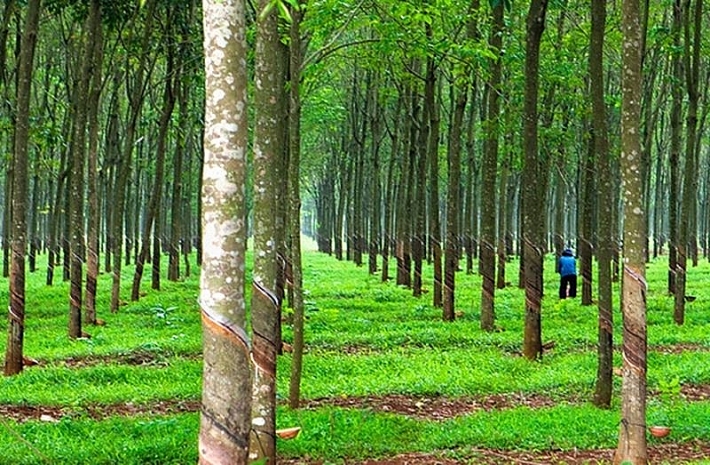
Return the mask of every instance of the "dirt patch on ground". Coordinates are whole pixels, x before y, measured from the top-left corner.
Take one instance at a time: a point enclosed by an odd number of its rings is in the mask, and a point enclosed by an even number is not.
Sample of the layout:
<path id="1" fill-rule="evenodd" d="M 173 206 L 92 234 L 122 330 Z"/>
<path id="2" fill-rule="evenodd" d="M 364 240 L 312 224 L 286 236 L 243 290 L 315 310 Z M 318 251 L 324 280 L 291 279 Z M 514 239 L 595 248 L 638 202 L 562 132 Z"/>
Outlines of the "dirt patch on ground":
<path id="1" fill-rule="evenodd" d="M 649 352 L 657 352 L 667 354 L 680 354 L 688 352 L 705 352 L 710 351 L 710 346 L 703 345 L 699 344 L 685 343 L 678 344 L 656 345 L 647 347 Z"/>
<path id="2" fill-rule="evenodd" d="M 77 408 L 46 406 L 22 406 L 0 405 L 0 416 L 20 422 L 31 420 L 37 420 L 49 422 L 55 422 L 64 417 L 74 417 L 86 415 L 96 420 L 100 420 L 110 416 L 163 415 L 199 411 L 201 401 L 194 401 L 162 401 L 145 404 L 122 403 L 109 405 L 93 405 L 81 408 Z"/>
<path id="3" fill-rule="evenodd" d="M 710 399 L 710 385 L 707 384 L 703 385 L 692 385 L 686 384 L 681 387 L 681 395 L 685 400 L 690 401 L 705 401 Z"/>
<path id="4" fill-rule="evenodd" d="M 488 465 L 608 465 L 612 463 L 614 449 L 559 451 L 520 452 L 476 448 L 463 451 L 456 451 L 455 458 L 450 458 L 454 453 L 453 451 L 446 454 L 404 454 L 393 457 L 380 459 L 371 459 L 363 461 L 343 461 L 348 465 L 448 465 L 465 464 Z M 650 465 L 665 463 L 678 465 L 710 457 L 710 444 L 699 442 L 692 442 L 681 444 L 671 444 L 655 445 L 648 448 Z M 281 459 L 276 462 L 281 465 L 323 465 L 323 460 L 295 459 Z"/>
<path id="5" fill-rule="evenodd" d="M 302 405 L 303 408 L 312 409 L 324 406 L 330 406 L 346 408 L 371 409 L 380 412 L 389 412 L 422 419 L 435 420 L 445 420 L 483 410 L 498 410 L 524 406 L 535 408 L 549 407 L 557 405 L 560 401 L 538 394 L 496 394 L 498 395 L 458 398 L 436 397 L 416 397 L 401 395 L 395 395 L 360 397 L 333 397 L 305 401 Z"/>

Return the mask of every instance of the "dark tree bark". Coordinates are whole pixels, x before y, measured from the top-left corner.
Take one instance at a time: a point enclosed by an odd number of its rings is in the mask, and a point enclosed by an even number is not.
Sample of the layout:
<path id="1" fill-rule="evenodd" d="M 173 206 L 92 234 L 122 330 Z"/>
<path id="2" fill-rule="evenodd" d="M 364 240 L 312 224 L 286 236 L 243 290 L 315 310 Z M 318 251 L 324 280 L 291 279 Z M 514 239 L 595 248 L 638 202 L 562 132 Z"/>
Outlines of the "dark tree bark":
<path id="1" fill-rule="evenodd" d="M 87 184 L 88 215 L 87 222 L 87 267 L 85 313 L 85 321 L 89 324 L 96 324 L 96 299 L 99 268 L 99 245 L 100 217 L 97 179 L 98 161 L 99 127 L 99 105 L 102 86 L 103 38 L 101 23 L 101 8 L 99 2 L 92 1 L 91 7 L 97 9 L 96 13 L 97 19 L 92 34 L 94 45 L 92 59 L 92 79 L 90 83 L 88 110 L 88 126 L 89 130 Z"/>
<path id="2" fill-rule="evenodd" d="M 486 142 L 482 165 L 481 200 L 481 218 L 480 255 L 479 267 L 483 279 L 481 305 L 481 328 L 486 331 L 493 331 L 495 323 L 495 281 L 496 205 L 495 200 L 496 176 L 498 160 L 500 118 L 500 98 L 501 94 L 504 14 L 504 2 L 500 1 L 493 8 L 493 23 L 489 43 L 497 55 L 493 63 L 489 82 Z"/>
<path id="3" fill-rule="evenodd" d="M 598 204 L 598 326 L 598 366 L 593 403 L 599 407 L 609 408 L 611 404 L 612 389 L 613 349 L 613 311 L 611 268 L 611 244 L 612 240 L 611 203 L 601 200 Z M 604 97 L 603 55 L 606 18 L 606 1 L 598 1 L 591 4 L 592 30 L 590 40 L 589 68 L 592 105 L 592 117 L 594 140 L 594 154 L 597 161 L 596 168 L 600 199 L 612 198 L 612 176 L 609 157 L 606 103 Z"/>
<path id="4" fill-rule="evenodd" d="M 455 320 L 455 274 L 457 270 L 459 257 L 458 232 L 459 219 L 458 214 L 460 207 L 461 146 L 463 120 L 467 102 L 467 89 L 459 90 L 454 109 L 450 135 L 450 142 L 448 156 L 448 179 L 447 202 L 446 231 L 443 302 L 443 321 L 451 321 Z"/>
<path id="5" fill-rule="evenodd" d="M 680 53 L 676 52 L 672 58 L 672 67 L 673 83 L 671 89 L 672 101 L 670 117 L 670 181 L 669 204 L 669 260 L 668 291 L 671 295 L 676 293 L 677 252 L 679 244 L 678 226 L 679 172 L 679 157 L 681 146 L 681 139 L 682 129 L 681 122 L 682 100 L 682 66 Z M 673 9 L 672 37 L 675 50 L 680 50 L 681 45 L 682 9 L 681 0 L 674 0 Z"/>
<path id="6" fill-rule="evenodd" d="M 85 254 L 84 199 L 86 160 L 86 137 L 89 106 L 89 95 L 90 87 L 93 83 L 92 75 L 96 70 L 93 66 L 96 30 L 100 27 L 100 6 L 98 0 L 92 0 L 84 31 L 84 48 L 81 60 L 81 71 L 75 86 L 74 128 L 71 146 L 70 199 L 70 263 L 71 282 L 70 287 L 69 323 L 68 332 L 70 338 L 78 338 L 82 336 L 83 272 L 83 266 Z"/>
<path id="7" fill-rule="evenodd" d="M 684 22 L 684 66 L 688 99 L 688 108 L 686 118 L 686 139 L 684 181 L 677 250 L 676 279 L 674 314 L 674 322 L 679 325 L 685 324 L 685 307 L 687 267 L 688 254 L 693 251 L 696 240 L 696 226 L 693 220 L 695 213 L 695 203 L 698 195 L 697 188 L 697 161 L 696 144 L 698 120 L 698 109 L 699 97 L 698 86 L 700 67 L 701 33 L 702 21 L 702 10 L 703 0 L 695 0 L 692 17 L 693 21 L 693 37 L 691 46 L 691 14 L 690 1 L 687 1 Z"/>
<path id="8" fill-rule="evenodd" d="M 425 106 L 429 107 L 427 124 L 429 128 L 426 151 L 428 160 L 429 176 L 428 204 L 429 244 L 433 262 L 434 277 L 433 286 L 433 307 L 440 308 L 443 304 L 442 285 L 443 281 L 442 268 L 441 223 L 439 209 L 439 152 L 440 130 L 440 118 L 439 105 L 436 99 L 436 92 L 437 72 L 433 57 L 427 57 L 427 72 L 425 86 Z M 428 28 L 427 33 L 430 38 L 431 28 Z M 457 166 L 460 169 L 460 162 Z"/>
<path id="9" fill-rule="evenodd" d="M 157 0 L 146 0 L 146 15 L 140 49 L 141 50 L 133 80 L 127 77 L 127 84 L 130 88 L 129 95 L 129 120 L 125 129 L 123 152 L 120 160 L 114 188 L 114 196 L 112 206 L 112 217 L 111 221 L 113 230 L 112 251 L 113 257 L 112 280 L 112 288 L 110 304 L 111 312 L 117 313 L 120 301 L 120 291 L 123 243 L 124 219 L 126 208 L 126 191 L 131 169 L 136 131 L 143 104 L 143 100 L 149 65 L 148 60 L 153 32 L 153 23 Z"/>
<path id="10" fill-rule="evenodd" d="M 581 182 L 582 188 L 579 238 L 580 242 L 579 247 L 579 272 L 581 279 L 581 305 L 592 305 L 592 279 L 593 257 L 593 235 L 594 197 L 597 196 L 596 176 L 594 163 L 595 159 L 595 140 L 596 134 L 593 132 L 585 155 L 581 161 L 582 178 Z"/>
<path id="11" fill-rule="evenodd" d="M 368 266 L 370 274 L 377 274 L 377 257 L 381 248 L 381 195 L 380 172 L 380 151 L 382 135 L 381 121 L 382 115 L 382 108 L 379 102 L 379 95 L 378 88 L 380 84 L 380 77 L 377 73 L 374 78 L 373 88 L 371 97 L 372 101 L 370 108 L 372 109 L 371 122 L 372 133 L 371 150 L 371 170 L 369 174 L 371 188 L 370 205 L 370 222 L 368 257 Z"/>
<path id="12" fill-rule="evenodd" d="M 301 102 L 300 93 L 302 58 L 302 51 L 300 25 L 302 17 L 302 8 L 291 10 L 292 20 L 290 31 L 290 55 L 289 138 L 289 223 L 288 227 L 291 247 L 290 252 L 292 275 L 293 298 L 291 302 L 294 310 L 293 337 L 293 354 L 289 387 L 289 407 L 298 408 L 300 401 L 300 385 L 303 361 L 304 339 L 304 318 L 303 279 L 300 239 L 300 213 L 301 209 L 300 192 L 300 134 Z"/>
<path id="13" fill-rule="evenodd" d="M 547 7 L 547 0 L 532 0 L 527 18 L 527 30 L 525 71 L 526 81 L 525 85 L 523 141 L 524 149 L 523 178 L 523 244 L 525 295 L 525 323 L 523 349 L 524 356 L 531 361 L 542 357 L 541 305 L 543 277 L 543 257 L 545 248 L 544 233 L 544 194 L 538 186 L 545 173 L 541 168 L 545 164 L 539 159 L 538 146 L 538 114 L 537 105 L 539 85 L 539 66 L 540 42 L 544 30 Z"/>
<path id="14" fill-rule="evenodd" d="M 162 109 L 158 128 L 155 171 L 151 193 L 145 211 L 140 251 L 137 256 L 131 295 L 131 300 L 136 301 L 140 299 L 140 287 L 145 263 L 148 258 L 151 238 L 152 232 L 154 243 L 152 258 L 152 289 L 159 289 L 160 263 L 161 250 L 160 245 L 160 237 L 161 233 L 160 218 L 162 191 L 164 187 L 165 165 L 168 132 L 175 104 L 175 87 L 177 83 L 176 69 L 180 69 L 175 63 L 174 22 L 175 9 L 171 9 L 167 14 L 167 20 L 166 29 L 168 36 L 166 63 L 166 77 L 163 88 Z"/>
<path id="15" fill-rule="evenodd" d="M 22 36 L 17 79 L 17 110 L 15 124 L 13 167 L 12 212 L 13 223 L 11 243 L 12 257 L 9 286 L 10 297 L 8 323 L 9 324 L 4 371 L 5 376 L 16 375 L 22 371 L 25 315 L 25 266 L 27 222 L 28 168 L 28 155 L 30 112 L 30 102 L 34 55 L 41 9 L 41 0 L 29 0 L 25 22 Z"/>

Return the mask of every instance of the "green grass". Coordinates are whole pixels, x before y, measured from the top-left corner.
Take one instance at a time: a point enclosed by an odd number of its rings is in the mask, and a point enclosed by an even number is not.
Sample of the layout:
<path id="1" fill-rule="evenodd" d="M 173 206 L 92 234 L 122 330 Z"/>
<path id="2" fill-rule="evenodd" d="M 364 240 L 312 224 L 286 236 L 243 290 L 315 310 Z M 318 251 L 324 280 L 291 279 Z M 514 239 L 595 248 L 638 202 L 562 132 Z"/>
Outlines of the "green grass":
<path id="1" fill-rule="evenodd" d="M 367 269 L 310 251 L 304 253 L 307 322 L 302 394 L 305 399 L 390 395 L 465 397 L 515 393 L 540 394 L 558 400 L 557 406 L 532 410 L 524 406 L 504 410 L 482 411 L 444 421 L 421 420 L 363 408 L 342 409 L 328 406 L 294 411 L 280 405 L 277 420 L 279 427 L 299 425 L 304 428 L 297 440 L 278 442 L 282 457 L 311 457 L 334 463 L 412 452 L 464 451 L 472 447 L 519 450 L 614 448 L 618 439 L 620 379 L 615 379 L 614 406 L 606 412 L 590 405 L 596 374 L 597 313 L 595 306 L 583 307 L 578 300 L 559 301 L 555 298 L 557 279 L 551 259 L 545 265 L 545 297 L 543 301 L 543 341 L 555 341 L 555 347 L 536 363 L 521 358 L 524 292 L 513 285 L 496 293 L 496 323 L 500 330 L 489 334 L 479 329 L 481 277 L 457 273 L 457 310 L 464 314 L 453 323 L 441 322 L 441 310 L 431 306 L 431 292 L 416 300 L 409 290 L 368 275 Z M 138 302 L 129 302 L 115 314 L 107 312 L 111 276 L 100 276 L 99 317 L 107 321 L 105 326 L 85 328 L 92 338 L 73 341 L 67 338 L 68 283 L 44 286 L 44 270 L 28 275 L 27 315 L 25 354 L 41 361 L 41 366 L 28 368 L 21 376 L 0 379 L 0 405 L 61 407 L 68 413 L 58 423 L 4 420 L 0 424 L 1 463 L 106 464 L 175 464 L 196 462 L 199 415 L 195 413 L 91 419 L 86 413 L 89 406 L 130 403 L 139 406 L 168 400 L 199 400 L 201 385 L 201 337 L 196 268 L 192 276 L 177 284 L 162 280 L 162 292 L 153 291 L 145 277 L 143 288 L 148 294 Z M 681 383 L 710 383 L 710 263 L 689 269 L 688 293 L 698 298 L 687 306 L 686 326 L 678 327 L 672 320 L 673 301 L 666 293 L 667 266 L 661 258 L 648 265 L 649 387 L 655 390 L 663 381 L 677 377 Z M 710 440 L 710 402 L 681 402 L 669 415 L 675 427 L 669 441 Z M 290 354 L 278 358 L 278 398 L 288 396 Z M 699 350 L 668 354 L 653 350 L 658 346 L 675 344 L 698 346 Z M 129 296 L 133 267 L 124 267 L 122 297 Z M 621 319 L 618 309 L 614 313 L 615 343 L 620 345 Z M 518 263 L 509 263 L 508 280 L 516 282 Z M 0 299 L 7 299 L 7 282 L 0 279 Z M 425 266 L 425 283 L 430 288 L 432 269 Z M 290 327 L 284 326 L 284 339 L 291 340 Z M 0 350 L 4 353 L 6 340 L 0 337 Z M 75 367 L 66 360 L 80 360 Z M 147 364 L 132 364 L 134 358 Z M 650 405 L 649 414 L 659 407 Z"/>

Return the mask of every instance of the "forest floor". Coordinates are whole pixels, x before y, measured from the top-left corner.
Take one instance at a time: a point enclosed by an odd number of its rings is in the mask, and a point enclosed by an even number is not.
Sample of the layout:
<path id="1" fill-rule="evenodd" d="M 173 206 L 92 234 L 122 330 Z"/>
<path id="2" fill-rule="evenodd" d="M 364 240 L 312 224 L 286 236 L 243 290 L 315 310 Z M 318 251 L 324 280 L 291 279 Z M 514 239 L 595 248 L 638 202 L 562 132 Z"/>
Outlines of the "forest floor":
<path id="1" fill-rule="evenodd" d="M 424 420 L 442 421 L 482 410 L 500 410 L 520 407 L 539 408 L 551 407 L 561 402 L 580 403 L 587 401 L 582 398 L 554 399 L 541 394 L 504 394 L 457 398 L 396 395 L 356 397 L 330 397 L 308 400 L 302 403 L 301 409 L 316 409 L 324 406 L 360 409 L 397 414 Z M 527 465 L 559 464 L 578 465 L 612 464 L 614 449 L 526 451 L 498 450 L 474 447 L 439 454 L 411 453 L 378 459 L 369 459 L 361 462 L 345 461 L 349 465 L 449 465 L 462 463 L 488 465 L 516 464 Z M 146 404 L 121 403 L 110 405 L 85 406 L 78 410 L 65 407 L 0 405 L 0 418 L 9 418 L 21 423 L 30 420 L 57 422 L 66 417 L 85 415 L 97 420 L 110 416 L 161 415 L 177 413 L 197 412 L 200 408 L 200 401 L 162 401 Z M 698 440 L 686 443 L 670 443 L 652 444 L 648 446 L 649 464 L 681 464 L 710 458 L 710 444 Z M 64 362 L 69 366 L 90 365 L 99 362 L 119 362 L 137 365 L 153 364 L 158 362 L 148 355 L 134 354 L 129 357 L 118 358 L 112 357 L 69 359 Z M 684 385 L 681 394 L 686 401 L 698 401 L 710 398 L 710 385 Z M 305 458 L 281 459 L 278 463 L 284 465 L 324 465 L 323 460 Z M 667 351 L 676 352 L 684 349 L 670 346 Z"/>

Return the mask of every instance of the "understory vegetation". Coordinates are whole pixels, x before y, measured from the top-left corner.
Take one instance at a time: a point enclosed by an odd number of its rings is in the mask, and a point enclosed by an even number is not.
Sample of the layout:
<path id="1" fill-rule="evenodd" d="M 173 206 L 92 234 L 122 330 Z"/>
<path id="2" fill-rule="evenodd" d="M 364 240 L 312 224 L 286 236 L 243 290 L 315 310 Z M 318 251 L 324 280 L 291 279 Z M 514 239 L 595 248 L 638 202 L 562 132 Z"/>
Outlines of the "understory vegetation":
<path id="1" fill-rule="evenodd" d="M 598 450 L 615 448 L 618 438 L 620 377 L 616 377 L 613 409 L 600 410 L 590 404 L 596 375 L 597 309 L 574 300 L 558 300 L 552 258 L 545 265 L 545 297 L 543 301 L 543 337 L 547 348 L 541 361 L 530 363 L 520 355 L 523 327 L 523 291 L 517 287 L 518 261 L 512 260 L 507 271 L 512 285 L 496 292 L 496 332 L 482 332 L 479 326 L 480 276 L 457 273 L 456 322 L 441 322 L 441 310 L 432 307 L 430 293 L 414 299 L 411 291 L 367 274 L 367 270 L 316 252 L 303 254 L 306 301 L 306 351 L 302 384 L 303 408 L 293 411 L 280 401 L 277 416 L 278 428 L 301 426 L 298 438 L 278 441 L 281 459 L 320 460 L 325 463 L 349 463 L 416 452 L 435 454 L 465 463 L 483 448 L 499 451 Z M 162 291 L 150 291 L 138 302 L 126 302 L 115 315 L 101 310 L 109 307 L 110 275 L 100 276 L 98 312 L 105 325 L 85 328 L 89 337 L 73 341 L 67 338 L 68 283 L 46 287 L 43 273 L 28 274 L 25 354 L 39 363 L 0 383 L 0 462 L 10 464 L 187 464 L 196 462 L 201 380 L 201 337 L 197 275 L 176 283 L 164 281 Z M 691 394 L 710 384 L 710 264 L 704 261 L 689 270 L 688 293 L 697 298 L 689 303 L 685 326 L 673 324 L 673 298 L 666 293 L 667 262 L 660 258 L 648 265 L 649 426 L 653 415 L 670 422 L 673 432 L 665 439 L 649 438 L 649 446 L 710 442 L 710 400 Z M 278 399 L 287 398 L 290 353 L 278 360 Z M 620 366 L 621 319 L 617 297 L 615 319 L 616 366 Z M 284 339 L 290 342 L 289 309 L 284 309 Z M 134 269 L 124 267 L 126 287 Z M 431 270 L 427 267 L 425 282 L 432 283 Z M 8 298 L 5 284 L 0 299 Z M 667 463 L 681 463 L 667 456 Z"/>

